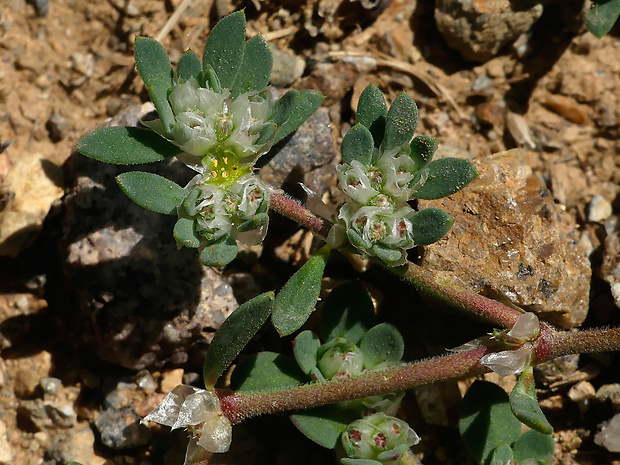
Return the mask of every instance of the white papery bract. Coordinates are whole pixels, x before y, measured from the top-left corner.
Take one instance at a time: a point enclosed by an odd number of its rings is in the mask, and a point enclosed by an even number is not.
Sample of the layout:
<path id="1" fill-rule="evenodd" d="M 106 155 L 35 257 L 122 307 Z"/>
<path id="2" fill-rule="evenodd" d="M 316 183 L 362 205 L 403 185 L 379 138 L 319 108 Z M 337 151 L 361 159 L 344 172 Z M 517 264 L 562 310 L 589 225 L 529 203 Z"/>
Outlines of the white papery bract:
<path id="1" fill-rule="evenodd" d="M 364 205 L 380 193 L 373 188 L 367 173 L 367 169 L 363 164 L 356 160 L 349 164 L 342 164 L 337 166 L 337 175 L 342 191 L 346 194 L 353 200 L 359 204 Z"/>
<path id="2" fill-rule="evenodd" d="M 200 87 L 194 77 L 176 85 L 168 96 L 175 120 L 170 132 L 166 133 L 159 120 L 142 122 L 147 126 L 159 133 L 185 152 L 178 158 L 198 172 L 205 173 L 212 171 L 210 165 L 213 158 L 230 157 L 234 163 L 241 165 L 251 164 L 270 148 L 270 141 L 257 145 L 260 130 L 264 128 L 271 113 L 272 100 L 257 92 L 251 92 L 239 95 L 233 100 L 230 91 L 226 88 L 216 91 L 208 87 Z"/>
<path id="3" fill-rule="evenodd" d="M 523 347 L 518 349 L 495 352 L 485 355 L 480 359 L 480 363 L 503 377 L 508 375 L 521 373 L 531 364 L 532 358 L 532 347 Z"/>
<path id="4" fill-rule="evenodd" d="M 143 421 L 152 421 L 175 429 L 186 428 L 190 434 L 190 440 L 184 465 L 189 465 L 196 453 L 198 446 L 209 452 L 220 453 L 228 451 L 232 437 L 232 426 L 229 420 L 222 413 L 219 400 L 215 392 L 200 389 L 187 385 L 179 385 L 173 389 L 155 409 L 145 417 Z"/>

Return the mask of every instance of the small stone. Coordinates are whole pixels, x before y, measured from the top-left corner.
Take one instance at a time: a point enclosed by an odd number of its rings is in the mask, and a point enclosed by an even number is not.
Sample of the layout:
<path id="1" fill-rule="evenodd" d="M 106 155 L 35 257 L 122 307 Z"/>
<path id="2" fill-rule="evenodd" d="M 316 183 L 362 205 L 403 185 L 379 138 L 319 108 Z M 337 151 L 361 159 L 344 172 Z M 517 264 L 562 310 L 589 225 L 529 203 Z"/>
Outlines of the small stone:
<path id="1" fill-rule="evenodd" d="M 589 404 L 589 400 L 595 396 L 596 390 L 593 385 L 589 382 L 584 380 L 579 382 L 571 387 L 568 392 L 567 395 L 572 401 L 578 403 L 580 411 L 585 412 L 587 409 Z"/>
<path id="2" fill-rule="evenodd" d="M 31 3 L 32 3 L 35 9 L 37 16 L 41 17 L 45 17 L 48 15 L 49 9 L 49 0 L 31 0 L 30 4 Z"/>
<path id="3" fill-rule="evenodd" d="M 602 402 L 610 401 L 615 411 L 616 410 L 620 410 L 620 383 L 616 383 L 612 384 L 606 384 L 600 387 L 597 391 L 595 395 L 595 400 Z"/>
<path id="4" fill-rule="evenodd" d="M 566 378 L 578 369 L 579 361 L 579 355 L 576 354 L 559 357 L 555 359 L 538 365 L 534 367 L 536 378 L 539 381 L 545 386 L 550 386 L 550 385 Z"/>
<path id="5" fill-rule="evenodd" d="M 288 50 L 281 50 L 276 47 L 271 46 L 271 50 L 273 58 L 273 65 L 270 80 L 271 84 L 277 87 L 285 87 L 289 86 L 302 75 L 305 69 L 305 61 L 300 57 Z"/>
<path id="6" fill-rule="evenodd" d="M 142 371 L 138 373 L 135 377 L 135 382 L 138 387 L 143 390 L 148 392 L 152 392 L 157 388 L 157 384 L 150 373 L 146 370 L 142 370 Z"/>
<path id="7" fill-rule="evenodd" d="M 603 260 L 601 266 L 600 273 L 602 278 L 609 283 L 616 307 L 620 309 L 620 232 L 616 231 L 607 236 L 604 243 Z"/>
<path id="8" fill-rule="evenodd" d="M 32 153 L 27 151 L 18 158 L 6 177 L 3 187 L 13 198 L 0 212 L 0 254 L 13 257 L 32 243 L 37 236 L 53 203 L 63 195 L 61 170 L 48 161 L 43 153 Z M 0 190 L 0 198 L 4 194 Z"/>
<path id="9" fill-rule="evenodd" d="M 49 450 L 50 457 L 58 462 L 63 463 L 74 461 L 84 464 L 93 465 L 101 464 L 103 462 L 95 456 L 94 451 L 95 438 L 89 424 L 83 423 L 73 428 L 61 433 L 56 436 Z"/>
<path id="10" fill-rule="evenodd" d="M 613 209 L 611 203 L 603 197 L 599 195 L 595 195 L 592 199 L 589 204 L 588 221 L 593 222 L 603 222 L 612 215 Z"/>
<path id="11" fill-rule="evenodd" d="M 39 374 L 35 371 L 28 369 L 21 369 L 16 372 L 14 383 L 14 391 L 17 397 L 24 399 L 34 396 L 35 393 L 41 379 Z"/>
<path id="12" fill-rule="evenodd" d="M 8 439 L 7 432 L 6 424 L 0 420 L 0 465 L 14 465 L 13 461 L 14 455 L 11 445 Z"/>
<path id="13" fill-rule="evenodd" d="M 485 0 L 440 0 L 436 1 L 435 18 L 439 30 L 449 46 L 459 51 L 466 60 L 483 62 L 492 58 L 506 45 L 515 41 L 520 35 L 529 30 L 532 25 L 542 14 L 543 7 L 539 3 L 526 0 L 496 0 L 492 2 Z"/>
<path id="14" fill-rule="evenodd" d="M 95 425 L 100 434 L 103 444 L 115 450 L 132 448 L 142 446 L 147 444 L 152 434 L 150 430 L 145 426 L 141 424 L 141 419 L 132 407 L 125 407 L 119 410 L 115 409 L 109 409 L 102 412 L 98 415 L 95 421 Z"/>
<path id="15" fill-rule="evenodd" d="M 46 128 L 48 131 L 50 140 L 54 142 L 58 142 L 66 138 L 70 127 L 67 121 L 62 115 L 57 113 L 53 113 L 48 120 L 46 124 Z"/>
<path id="16" fill-rule="evenodd" d="M 578 103 L 573 97 L 557 94 L 546 94 L 542 101 L 543 104 L 567 120 L 577 124 L 584 124 L 589 121 L 588 112 L 589 110 L 587 106 Z"/>
<path id="17" fill-rule="evenodd" d="M 162 373 L 162 377 L 160 383 L 160 392 L 164 393 L 168 393 L 172 391 L 175 387 L 183 383 L 183 378 L 184 370 L 181 368 L 172 370 L 166 371 Z"/>
<path id="18" fill-rule="evenodd" d="M 53 395 L 58 393 L 59 390 L 62 386 L 62 382 L 59 378 L 43 377 L 39 383 L 44 392 L 44 393 Z"/>
<path id="19" fill-rule="evenodd" d="M 605 448 L 611 452 L 620 452 L 620 413 L 615 415 L 607 425 L 603 427 L 603 429 L 595 435 L 594 442 L 598 445 Z"/>

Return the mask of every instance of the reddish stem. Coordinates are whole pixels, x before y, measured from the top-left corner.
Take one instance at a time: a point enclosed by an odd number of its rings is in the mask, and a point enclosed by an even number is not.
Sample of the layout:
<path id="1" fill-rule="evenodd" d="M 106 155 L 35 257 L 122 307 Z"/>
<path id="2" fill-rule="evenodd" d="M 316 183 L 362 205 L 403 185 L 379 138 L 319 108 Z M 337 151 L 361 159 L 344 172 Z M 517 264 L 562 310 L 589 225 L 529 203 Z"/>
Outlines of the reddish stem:
<path id="1" fill-rule="evenodd" d="M 295 200 L 283 194 L 272 194 L 270 198 L 270 208 L 303 226 L 324 238 L 326 238 L 332 225 L 330 222 L 318 216 Z"/>

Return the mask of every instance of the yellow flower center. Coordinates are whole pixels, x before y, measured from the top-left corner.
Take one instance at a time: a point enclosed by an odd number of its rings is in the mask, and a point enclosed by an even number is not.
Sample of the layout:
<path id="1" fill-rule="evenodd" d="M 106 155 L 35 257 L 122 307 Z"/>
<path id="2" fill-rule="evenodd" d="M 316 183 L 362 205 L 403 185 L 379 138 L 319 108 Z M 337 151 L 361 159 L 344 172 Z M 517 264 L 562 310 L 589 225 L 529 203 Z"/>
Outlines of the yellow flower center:
<path id="1" fill-rule="evenodd" d="M 233 184 L 242 176 L 251 172 L 250 166 L 239 164 L 238 158 L 234 151 L 227 148 L 217 148 L 203 159 L 203 164 L 208 168 L 210 177 L 207 183 L 218 185 L 229 184 Z"/>

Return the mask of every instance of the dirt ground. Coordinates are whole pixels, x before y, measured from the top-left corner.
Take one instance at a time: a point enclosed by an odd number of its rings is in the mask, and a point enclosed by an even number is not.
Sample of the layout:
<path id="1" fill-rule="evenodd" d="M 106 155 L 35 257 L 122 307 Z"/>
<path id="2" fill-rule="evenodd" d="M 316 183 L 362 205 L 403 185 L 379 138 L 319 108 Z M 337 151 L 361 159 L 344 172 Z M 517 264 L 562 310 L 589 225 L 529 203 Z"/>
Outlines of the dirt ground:
<path id="1" fill-rule="evenodd" d="M 377 83 L 390 100 L 405 89 L 421 107 L 418 133 L 433 135 L 448 150 L 475 158 L 517 147 L 525 148 L 534 174 L 550 189 L 556 203 L 570 214 L 589 253 L 592 272 L 588 326 L 619 325 L 620 311 L 600 268 L 606 257 L 605 241 L 620 210 L 620 40 L 618 28 L 600 41 L 583 28 L 579 2 L 546 2 L 543 15 L 514 46 L 506 46 L 483 64 L 468 62 L 448 46 L 434 23 L 434 1 L 394 0 L 369 9 L 352 0 L 292 0 L 288 1 L 182 0 L 51 0 L 47 14 L 34 6 L 46 3 L 3 0 L 0 9 L 0 141 L 6 149 L 0 155 L 0 182 L 4 182 L 24 157 L 37 153 L 52 184 L 27 241 L 11 242 L 0 262 L 0 462 L 28 465 L 53 464 L 62 454 L 50 450 L 66 447 L 85 448 L 81 457 L 91 457 L 93 465 L 182 463 L 181 434 L 164 439 L 167 449 L 153 443 L 117 450 L 103 444 L 92 423 L 102 409 L 106 387 L 99 381 L 130 378 L 136 374 L 111 364 L 74 356 L 83 349 L 74 335 L 62 333 L 62 324 L 52 323 L 51 329 L 33 323 L 32 315 L 45 314 L 44 322 L 53 322 L 55 311 L 72 303 L 64 297 L 71 284 L 63 281 L 59 243 L 62 189 L 72 181 L 62 177 L 60 170 L 78 139 L 109 117 L 148 98 L 134 67 L 133 44 L 136 36 L 158 37 L 174 63 L 189 48 L 200 54 L 209 28 L 224 14 L 245 7 L 249 36 L 260 33 L 276 48 L 294 53 L 283 66 L 289 71 L 302 62 L 303 74 L 287 85 L 297 88 L 314 88 L 324 93 L 337 145 L 352 122 L 356 100 L 367 83 Z M 542 403 L 556 430 L 556 464 L 620 464 L 620 458 L 592 442 L 599 423 L 611 417 L 609 408 L 578 393 L 620 381 L 618 361 L 608 355 L 580 360 L 576 372 L 540 389 Z M 220 463 L 294 463 L 300 449 L 306 456 L 302 462 L 336 463 L 334 456 L 306 444 L 294 431 L 282 433 L 286 443 L 272 449 L 253 437 L 256 426 L 250 425 L 237 435 L 245 439 L 239 450 Z M 415 420 L 424 445 L 416 450 L 425 465 L 469 463 L 453 425 L 427 425 Z M 36 384 L 46 375 L 62 380 L 64 401 L 73 407 L 72 421 L 63 426 L 33 419 L 30 404 L 43 396 Z M 0 186 L 0 210 L 14 208 L 14 192 Z M 150 373 L 157 383 L 178 377 L 177 366 Z M 2 436 L 6 437 L 12 461 L 2 462 Z M 265 424 L 286 430 L 286 422 L 275 419 Z M 188 5 L 175 20 L 173 12 Z M 37 197 L 37 183 L 28 188 Z M 139 397 L 143 410 L 149 402 Z"/>

